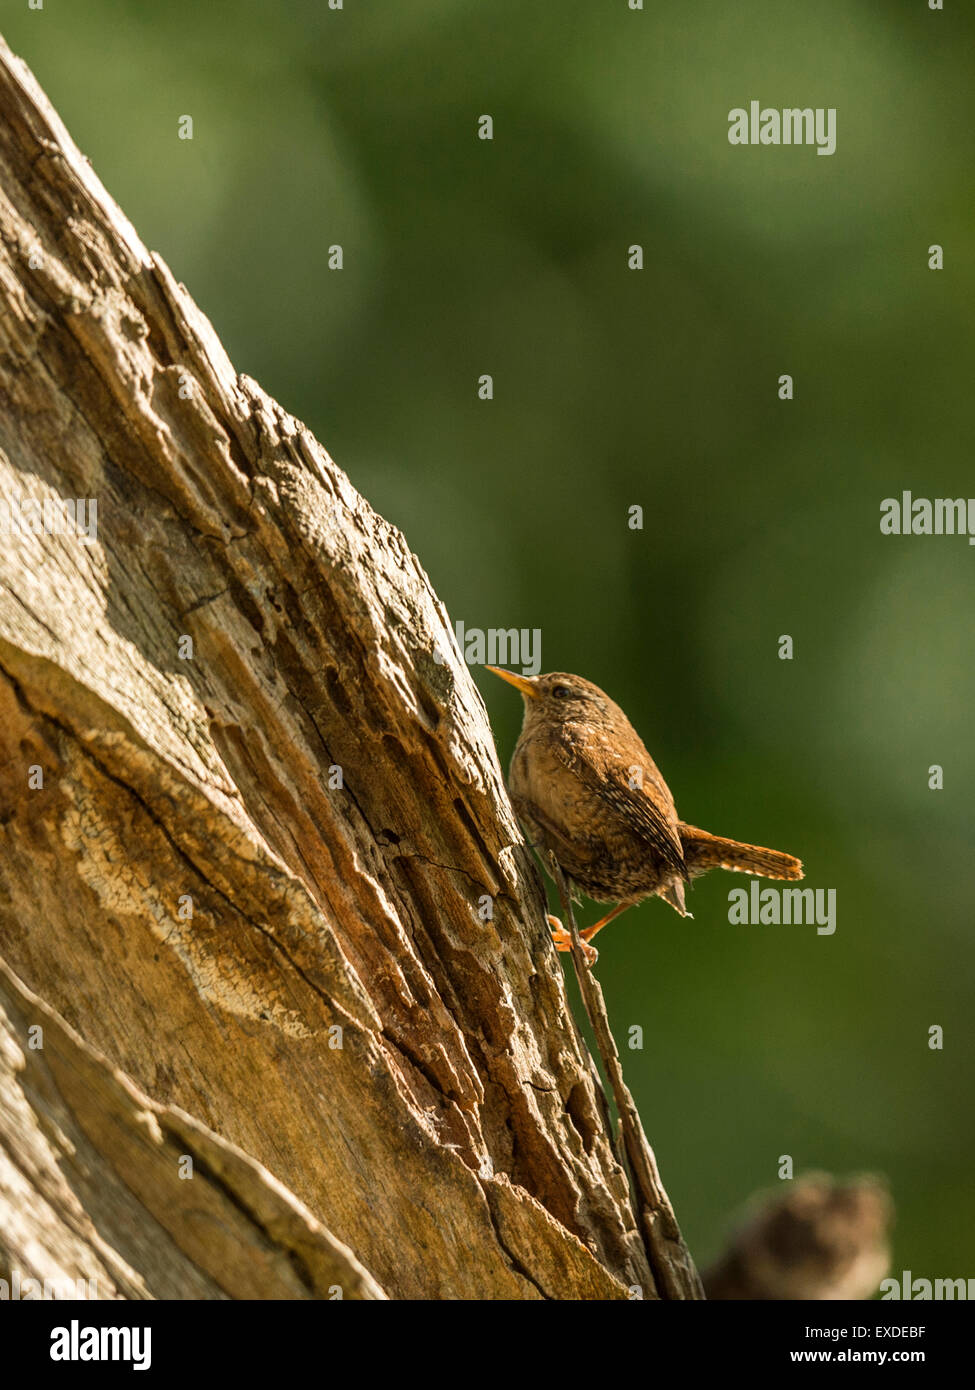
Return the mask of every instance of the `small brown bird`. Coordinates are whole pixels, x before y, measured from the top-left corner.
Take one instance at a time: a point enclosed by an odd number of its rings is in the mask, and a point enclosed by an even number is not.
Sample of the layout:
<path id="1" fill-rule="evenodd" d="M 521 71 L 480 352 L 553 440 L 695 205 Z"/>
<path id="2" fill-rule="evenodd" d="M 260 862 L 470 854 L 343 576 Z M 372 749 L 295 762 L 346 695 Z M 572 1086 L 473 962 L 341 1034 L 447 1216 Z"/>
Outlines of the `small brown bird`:
<path id="1" fill-rule="evenodd" d="M 802 879 L 802 862 L 789 854 L 713 835 L 679 820 L 671 793 L 646 748 L 620 707 L 595 685 L 579 676 L 559 672 L 527 678 L 489 665 L 488 669 L 519 690 L 524 700 L 524 723 L 510 766 L 509 787 L 515 809 L 536 845 L 552 857 L 569 880 L 570 887 L 597 901 L 616 904 L 599 922 L 581 932 L 590 965 L 596 958 L 591 938 L 625 909 L 651 895 L 659 895 L 686 917 L 684 884 L 714 867 L 776 879 Z M 556 918 L 550 917 L 555 944 L 561 952 L 571 949 L 570 938 Z"/>

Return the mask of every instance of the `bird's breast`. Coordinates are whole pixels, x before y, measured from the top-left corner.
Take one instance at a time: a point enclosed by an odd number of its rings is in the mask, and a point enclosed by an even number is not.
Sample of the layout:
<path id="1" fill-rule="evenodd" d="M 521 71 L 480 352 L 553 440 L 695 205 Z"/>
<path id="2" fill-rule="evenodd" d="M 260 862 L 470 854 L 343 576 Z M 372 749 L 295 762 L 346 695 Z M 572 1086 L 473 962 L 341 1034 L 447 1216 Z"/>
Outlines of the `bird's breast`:
<path id="1" fill-rule="evenodd" d="M 509 786 L 516 811 L 530 833 L 533 842 L 550 852 L 585 893 L 599 901 L 617 901 L 626 897 L 652 891 L 669 871 L 612 796 L 600 792 L 598 779 L 580 775 L 569 765 L 568 750 L 541 731 L 523 733 L 514 753 L 509 773 Z M 576 760 L 586 754 L 577 744 L 573 750 Z"/>
<path id="2" fill-rule="evenodd" d="M 563 842 L 579 846 L 600 840 L 609 828 L 607 821 L 608 809 L 594 787 L 575 773 L 567 764 L 565 750 L 543 735 L 521 739 L 516 749 L 510 770 L 509 783 L 513 799 L 521 815 L 529 807 L 536 808 L 543 818 L 542 823 L 556 833 Z"/>

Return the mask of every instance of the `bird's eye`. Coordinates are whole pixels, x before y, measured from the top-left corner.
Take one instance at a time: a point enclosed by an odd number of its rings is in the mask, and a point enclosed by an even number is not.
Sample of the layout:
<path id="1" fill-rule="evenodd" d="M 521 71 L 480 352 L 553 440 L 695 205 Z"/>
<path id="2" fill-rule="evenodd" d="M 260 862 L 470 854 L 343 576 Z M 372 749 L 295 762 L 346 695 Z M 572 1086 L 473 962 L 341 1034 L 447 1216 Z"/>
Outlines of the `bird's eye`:
<path id="1" fill-rule="evenodd" d="M 563 699 L 568 697 L 570 693 L 569 689 L 565 685 L 559 684 L 552 688 L 552 697 L 558 699 Z"/>

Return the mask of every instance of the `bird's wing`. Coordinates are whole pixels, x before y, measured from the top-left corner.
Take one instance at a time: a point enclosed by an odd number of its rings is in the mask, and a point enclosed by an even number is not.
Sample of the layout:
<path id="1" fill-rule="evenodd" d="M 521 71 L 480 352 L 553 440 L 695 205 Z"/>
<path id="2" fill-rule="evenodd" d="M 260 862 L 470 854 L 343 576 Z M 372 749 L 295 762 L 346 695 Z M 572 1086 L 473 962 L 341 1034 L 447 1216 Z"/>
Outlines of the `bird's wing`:
<path id="1" fill-rule="evenodd" d="M 598 770 L 582 738 L 570 737 L 559 741 L 557 755 L 584 785 L 604 798 L 663 861 L 684 878 L 689 878 L 678 828 L 678 819 L 672 796 L 661 774 L 644 748 L 639 763 L 643 780 L 643 786 L 630 786 L 631 770 L 620 762 Z"/>

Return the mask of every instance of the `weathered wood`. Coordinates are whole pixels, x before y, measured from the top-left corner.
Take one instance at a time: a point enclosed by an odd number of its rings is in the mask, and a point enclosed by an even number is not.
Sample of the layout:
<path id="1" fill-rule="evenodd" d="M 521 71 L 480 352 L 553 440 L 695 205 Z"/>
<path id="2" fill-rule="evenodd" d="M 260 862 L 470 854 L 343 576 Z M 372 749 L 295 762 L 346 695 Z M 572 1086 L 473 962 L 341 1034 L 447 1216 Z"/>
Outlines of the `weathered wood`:
<path id="1" fill-rule="evenodd" d="M 0 952 L 26 984 L 171 1116 L 176 1106 L 274 1175 L 390 1297 L 553 1298 L 659 1295 L 545 927 L 539 880 L 508 803 L 482 702 L 459 656 L 438 665 L 435 649 L 452 649 L 448 617 L 400 532 L 375 514 L 308 431 L 230 363 L 210 324 L 105 192 L 26 68 L 0 41 L 0 495 L 16 510 L 21 499 L 96 498 L 97 540 L 88 546 L 74 534 L 6 534 L 0 555 Z"/>
<path id="2" fill-rule="evenodd" d="M 625 1082 L 601 987 L 588 965 L 575 916 L 569 883 L 560 867 L 552 862 L 563 915 L 563 922 L 571 940 L 571 954 L 582 999 L 593 1033 L 617 1112 L 619 1126 L 618 1145 L 625 1156 L 630 1174 L 634 1201 L 643 1223 L 649 1258 L 658 1289 L 663 1297 L 682 1300 L 704 1298 L 704 1292 L 700 1277 L 682 1237 L 675 1214 L 661 1180 L 654 1154 L 645 1135 L 635 1103 Z"/>
<path id="3" fill-rule="evenodd" d="M 12 1297 L 68 1296 L 132 1298 L 382 1299 L 385 1295 L 368 1273 L 265 1169 L 178 1109 L 156 1105 L 77 1036 L 0 962 L 0 1272 Z"/>

